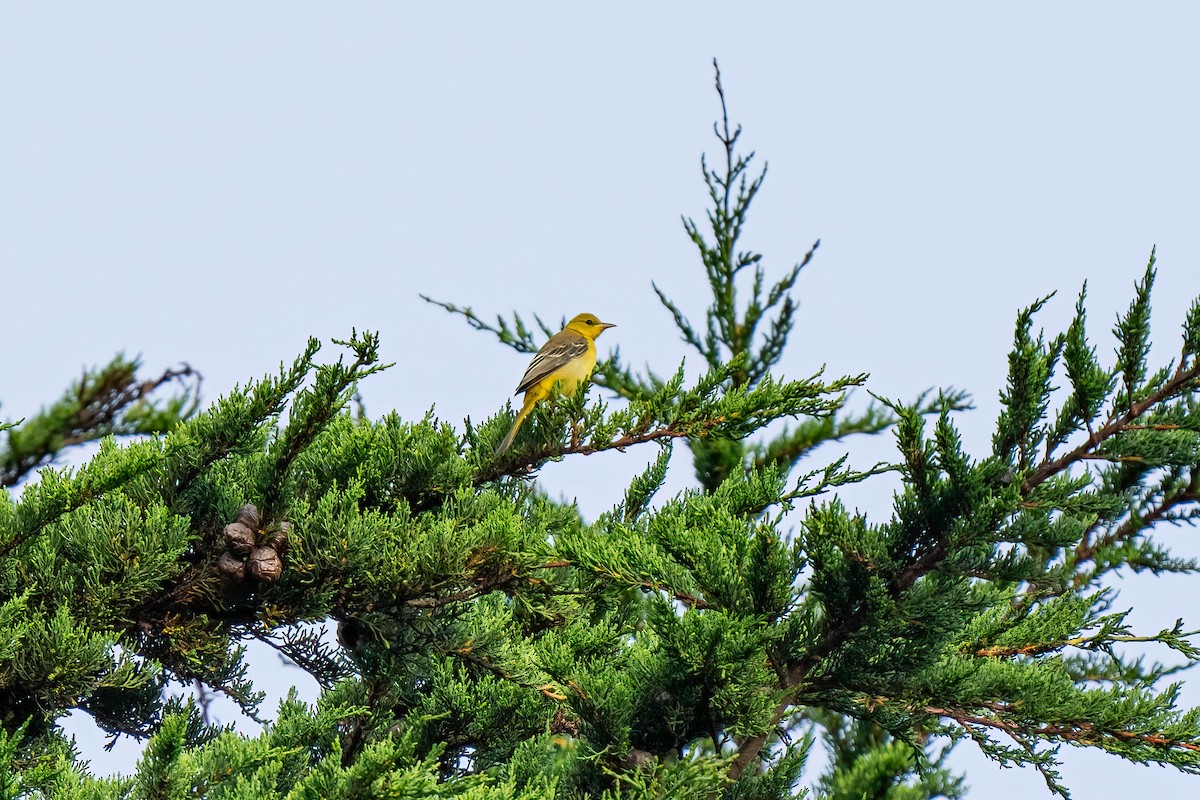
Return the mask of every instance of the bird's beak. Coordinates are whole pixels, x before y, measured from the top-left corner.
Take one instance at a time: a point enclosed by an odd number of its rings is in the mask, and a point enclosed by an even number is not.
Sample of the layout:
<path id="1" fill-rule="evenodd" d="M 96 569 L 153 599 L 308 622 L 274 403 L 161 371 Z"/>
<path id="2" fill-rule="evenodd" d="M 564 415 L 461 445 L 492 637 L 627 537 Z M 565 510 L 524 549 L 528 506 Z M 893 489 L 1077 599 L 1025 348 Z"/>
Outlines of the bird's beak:
<path id="1" fill-rule="evenodd" d="M 600 324 L 601 330 L 604 330 L 617 327 L 615 324 L 602 322 Z"/>

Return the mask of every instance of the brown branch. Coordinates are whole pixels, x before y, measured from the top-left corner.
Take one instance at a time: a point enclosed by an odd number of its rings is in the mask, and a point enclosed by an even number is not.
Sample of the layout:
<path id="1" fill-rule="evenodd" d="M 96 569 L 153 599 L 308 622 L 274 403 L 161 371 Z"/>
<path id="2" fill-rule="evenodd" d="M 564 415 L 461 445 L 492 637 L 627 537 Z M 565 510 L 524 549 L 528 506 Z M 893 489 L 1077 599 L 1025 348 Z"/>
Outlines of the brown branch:
<path id="1" fill-rule="evenodd" d="M 776 733 L 778 727 L 791 705 L 791 699 L 779 704 L 772 716 L 771 724 L 766 731 L 747 738 L 740 743 L 735 756 L 727 772 L 731 780 L 737 780 L 755 759 L 770 737 Z"/>
<path id="2" fill-rule="evenodd" d="M 1015 736 L 1038 736 L 1058 739 L 1080 744 L 1090 744 L 1107 735 L 1122 741 L 1132 741 L 1163 749 L 1179 749 L 1200 753 L 1200 744 L 1172 739 L 1159 734 L 1100 728 L 1089 722 L 1081 722 L 1072 724 L 1050 723 L 1037 727 L 1028 727 L 1016 721 L 972 714 L 960 709 L 933 707 L 924 707 L 923 711 L 928 714 L 951 719 L 964 727 L 974 725 L 996 729 Z M 987 704 L 998 710 L 1005 710 L 1003 705 Z"/>
<path id="3" fill-rule="evenodd" d="M 1067 641 L 1047 643 L 1038 643 L 1020 646 L 1011 646 L 1007 647 L 999 646 L 987 647 L 976 650 L 974 656 L 985 658 L 1007 658 L 1017 656 L 1032 656 L 1059 650 L 1073 643 Z"/>
<path id="4" fill-rule="evenodd" d="M 988 658 L 1007 658 L 1017 656 L 1034 656 L 1073 647 L 1094 651 L 1112 643 L 1138 643 L 1161 642 L 1161 636 L 1107 635 L 1098 634 L 1093 636 L 1079 636 L 1052 642 L 1043 642 L 1017 646 L 997 646 L 981 648 L 975 651 L 974 656 Z"/>
<path id="5" fill-rule="evenodd" d="M 1124 427 L 1124 430 L 1131 431 L 1142 430 L 1165 431 L 1185 430 L 1184 426 L 1176 424 L 1159 424 L 1141 425 L 1131 424 Z"/>
<path id="6" fill-rule="evenodd" d="M 448 595 L 437 597 L 421 597 L 409 599 L 402 601 L 403 605 L 415 608 L 436 608 L 472 599 L 502 585 L 498 584 L 493 586 L 479 586 Z"/>

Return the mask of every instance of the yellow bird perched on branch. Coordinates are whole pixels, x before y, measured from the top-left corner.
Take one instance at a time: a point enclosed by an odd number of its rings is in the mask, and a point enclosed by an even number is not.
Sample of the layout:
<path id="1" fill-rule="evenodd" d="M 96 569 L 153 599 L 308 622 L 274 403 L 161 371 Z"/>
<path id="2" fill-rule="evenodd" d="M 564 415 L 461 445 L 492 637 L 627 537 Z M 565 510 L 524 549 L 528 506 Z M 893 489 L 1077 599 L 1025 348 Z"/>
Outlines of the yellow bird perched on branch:
<path id="1" fill-rule="evenodd" d="M 512 443 L 520 426 L 538 402 L 549 396 L 556 384 L 565 395 L 572 395 L 580 383 L 589 378 L 595 366 L 597 358 L 594 340 L 605 330 L 616 325 L 602 322 L 592 314 L 584 313 L 574 317 L 563 330 L 551 337 L 535 356 L 516 390 L 515 394 L 525 393 L 523 405 L 512 426 L 496 451 L 497 457 L 505 452 Z"/>

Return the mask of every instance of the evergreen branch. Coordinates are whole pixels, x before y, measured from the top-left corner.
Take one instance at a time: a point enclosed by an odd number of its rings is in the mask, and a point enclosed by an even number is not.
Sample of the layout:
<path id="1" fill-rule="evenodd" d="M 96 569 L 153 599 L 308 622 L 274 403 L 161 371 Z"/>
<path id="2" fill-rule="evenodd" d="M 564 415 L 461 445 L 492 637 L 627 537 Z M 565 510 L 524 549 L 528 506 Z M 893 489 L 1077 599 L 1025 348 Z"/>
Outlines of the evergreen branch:
<path id="1" fill-rule="evenodd" d="M 892 404 L 875 399 L 862 412 L 853 412 L 806 420 L 794 429 L 786 429 L 778 436 L 765 443 L 753 445 L 747 448 L 754 467 L 762 468 L 772 465 L 790 468 L 822 444 L 840 441 L 857 434 L 874 435 L 890 430 L 899 420 Z M 972 409 L 969 395 L 965 392 L 951 389 L 939 392 L 936 398 L 928 399 L 929 391 L 922 393 L 912 405 L 918 415 L 940 414 L 945 411 L 963 411 Z"/>
<path id="2" fill-rule="evenodd" d="M 758 325 L 766 312 L 782 303 L 780 314 L 772 323 L 771 330 L 754 361 L 758 365 L 756 370 L 752 370 L 751 381 L 761 379 L 770 365 L 777 363 L 793 327 L 796 304 L 791 298 L 790 293 L 801 271 L 811 262 L 820 244 L 819 238 L 792 269 L 771 288 L 764 302 L 760 301 L 764 273 L 760 267 L 756 271 L 756 278 L 751 300 L 746 310 L 743 325 L 744 335 L 747 346 L 752 341 Z"/>
<path id="3" fill-rule="evenodd" d="M 702 355 L 711 368 L 719 367 L 721 361 L 719 351 L 710 350 L 709 346 L 701 340 L 692 325 L 676 304 L 658 287 L 656 283 L 652 282 L 652 288 L 657 295 L 661 303 L 672 315 L 685 343 L 689 344 Z M 691 223 L 685 220 L 685 226 Z"/>
<path id="4" fill-rule="evenodd" d="M 821 640 L 807 650 L 803 657 L 785 669 L 780 676 L 780 687 L 784 690 L 782 699 L 777 703 L 772 715 L 770 724 L 765 730 L 747 737 L 739 744 L 729 767 L 728 775 L 731 780 L 738 780 L 744 772 L 758 757 L 761 750 L 773 735 L 777 734 L 780 724 L 793 707 L 800 689 L 813 669 L 858 631 L 866 622 L 864 612 L 856 610 L 840 620 L 838 625 L 826 631 Z"/>
<path id="5" fill-rule="evenodd" d="M 165 433 L 195 413 L 199 402 L 200 374 L 187 365 L 165 371 L 154 379 L 138 380 L 137 371 L 141 365 L 139 360 L 128 361 L 119 355 L 105 367 L 87 371 L 59 401 L 29 419 L 0 427 L 0 431 L 7 431 L 7 442 L 0 449 L 0 487 L 14 486 L 33 470 L 54 460 L 64 449 L 112 435 L 127 436 Z M 184 387 L 182 393 L 170 399 L 163 406 L 150 398 L 155 392 L 170 383 L 179 383 Z"/>
<path id="6" fill-rule="evenodd" d="M 1140 400 L 1133 401 L 1126 410 L 1119 412 L 1115 411 L 1103 426 L 1090 433 L 1086 439 L 1075 448 L 1059 457 L 1043 459 L 1022 482 L 1022 492 L 1027 495 L 1048 479 L 1064 471 L 1074 464 L 1091 458 L 1102 444 L 1120 434 L 1135 429 L 1130 427 L 1149 410 L 1169 400 L 1197 389 L 1200 384 L 1200 361 L 1187 368 L 1182 362 L 1170 378 L 1152 393 Z"/>
<path id="7" fill-rule="evenodd" d="M 1179 506 L 1191 503 L 1200 503 L 1200 467 L 1192 471 L 1190 480 L 1176 491 L 1168 494 L 1152 506 L 1138 513 L 1132 513 L 1114 529 L 1105 535 L 1094 537 L 1099 523 L 1092 525 L 1078 543 L 1074 552 L 1074 566 L 1093 561 L 1099 552 L 1122 543 L 1158 522 L 1171 519 L 1171 511 Z M 1090 573 L 1077 572 L 1073 582 L 1077 588 L 1089 583 L 1098 576 L 1098 571 Z"/>
<path id="8" fill-rule="evenodd" d="M 635 374 L 629 367 L 621 365 L 620 346 L 616 346 L 610 356 L 598 362 L 592 376 L 593 383 L 628 400 L 643 400 L 658 393 L 664 384 L 663 379 L 647 368 L 645 375 Z"/>
<path id="9" fill-rule="evenodd" d="M 1176 424 L 1157 424 L 1141 425 L 1131 424 L 1124 427 L 1124 431 L 1138 431 L 1140 430 L 1163 431 L 1190 430 L 1184 426 Z"/>
<path id="10" fill-rule="evenodd" d="M 1146 359 L 1149 353 L 1150 315 L 1150 295 L 1156 275 L 1155 265 L 1157 249 L 1153 248 L 1142 280 L 1135 286 L 1135 296 L 1126 314 L 1119 317 L 1113 332 L 1120 344 L 1117 353 L 1118 368 L 1122 375 L 1124 387 L 1116 403 L 1132 408 L 1137 394 L 1141 388 L 1146 374 Z"/>
<path id="11" fill-rule="evenodd" d="M 281 414 L 288 399 L 301 385 L 311 370 L 314 357 L 321 347 L 319 340 L 310 338 L 304 351 L 288 370 L 281 365 L 278 377 L 263 379 L 245 393 L 221 398 L 206 412 L 195 417 L 166 440 L 168 471 L 167 483 L 173 486 L 176 492 L 181 492 L 216 462 L 239 450 L 258 445 L 255 434 L 266 421 Z"/>
<path id="12" fill-rule="evenodd" d="M 794 326 L 794 318 L 797 306 L 790 296 L 784 298 L 778 317 L 771 321 L 770 329 L 759 351 L 751 362 L 752 366 L 747 375 L 747 381 L 751 383 L 761 380 L 780 359 Z M 748 346 L 754 329 L 747 318 L 744 322 L 746 333 L 746 341 Z"/>
<path id="13" fill-rule="evenodd" d="M 791 699 L 778 704 L 772 714 L 770 723 L 764 731 L 744 738 L 738 745 L 727 771 L 727 775 L 731 781 L 738 781 L 754 761 L 771 737 L 780 733 L 782 721 L 787 715 L 792 706 Z"/>
<path id="14" fill-rule="evenodd" d="M 666 426 L 634 434 L 625 435 L 602 444 L 582 443 L 565 446 L 546 446 L 541 449 L 522 453 L 518 462 L 506 464 L 493 463 L 476 472 L 473 481 L 475 486 L 484 485 L 505 476 L 531 476 L 547 460 L 570 455 L 589 455 L 610 450 L 624 451 L 628 447 L 651 442 L 658 442 L 693 436 L 702 431 L 710 431 L 720 426 L 724 419 L 715 419 L 697 428 L 674 426 Z"/>
<path id="15" fill-rule="evenodd" d="M 1183 327 L 1183 341 L 1180 359 L 1181 365 L 1200 354 L 1200 298 L 1196 298 L 1191 304 L 1186 315 Z"/>
<path id="16" fill-rule="evenodd" d="M 805 689 L 811 673 L 827 658 L 846 643 L 867 624 L 868 616 L 864 606 L 857 605 L 831 622 L 817 643 L 806 649 L 804 655 L 786 666 L 780 675 L 779 688 L 783 694 L 773 713 L 771 726 L 759 733 L 748 737 L 740 743 L 730 765 L 728 776 L 735 781 L 757 759 L 760 752 L 795 703 L 801 691 Z M 897 599 L 921 578 L 935 570 L 950 555 L 950 543 L 945 537 L 941 537 L 901 568 L 884 577 L 887 595 Z M 909 420 L 921 420 L 909 410 L 900 416 Z"/>
<path id="17" fill-rule="evenodd" d="M 506 345 L 521 353 L 532 354 L 537 352 L 538 346 L 534 340 L 532 331 L 525 326 L 519 315 L 514 315 L 515 322 L 512 326 L 501 316 L 497 314 L 497 322 L 494 326 L 481 318 L 469 307 L 461 307 L 454 304 L 435 300 L 421 293 L 420 298 L 429 303 L 441 307 L 450 313 L 463 316 L 472 328 L 495 335 L 501 343 Z M 555 332 L 550 330 L 545 325 L 540 325 L 547 338 Z"/>
<path id="18" fill-rule="evenodd" d="M 867 470 L 859 471 L 845 466 L 848 456 L 843 456 L 820 470 L 813 470 L 800 477 L 797 481 L 794 489 L 781 495 L 777 501 L 781 504 L 790 503 L 795 500 L 818 496 L 836 487 L 861 482 L 871 477 L 896 470 L 896 466 L 890 463 L 878 462 Z M 815 485 L 810 485 L 809 481 L 819 474 L 820 478 Z"/>
<path id="19" fill-rule="evenodd" d="M 1035 339 L 1032 335 L 1033 316 L 1054 296 L 1050 295 L 1038 300 L 1018 314 L 1011 351 L 1008 358 L 1009 372 L 1006 386 L 1001 395 L 1002 410 L 997 423 L 997 430 L 993 438 L 993 449 L 996 456 L 1015 461 L 1019 468 L 1028 469 L 1034 457 L 1034 452 L 1048 432 L 1040 423 L 1045 418 L 1053 390 L 1051 380 L 1058 360 L 1066 346 L 1066 336 L 1059 336 L 1047 343 L 1041 331 Z"/>
<path id="20" fill-rule="evenodd" d="M 1030 727 L 1021 722 L 996 716 L 983 716 L 959 708 L 927 706 L 921 710 L 930 715 L 952 719 L 963 726 L 978 725 L 1025 737 L 1029 736 L 1056 739 L 1082 745 L 1095 745 L 1107 736 L 1120 741 L 1146 745 L 1154 749 L 1167 750 L 1176 749 L 1200 754 L 1200 741 L 1173 738 L 1161 734 L 1102 727 L 1086 721 L 1067 723 L 1046 723 L 1036 727 Z M 991 704 L 997 712 L 1015 712 L 1014 708 L 1000 704 Z"/>
<path id="21" fill-rule="evenodd" d="M 1085 651 L 1085 652 L 1064 657 L 1063 666 L 1074 683 L 1110 683 L 1114 685 L 1152 686 L 1165 678 L 1200 666 L 1200 661 L 1188 661 L 1170 666 L 1155 662 L 1146 668 L 1142 656 L 1128 662 L 1113 651 Z"/>
<path id="22" fill-rule="evenodd" d="M 323 641 L 320 625 L 316 630 L 303 630 L 290 625 L 282 632 L 282 639 L 267 631 L 255 631 L 254 637 L 278 652 L 281 656 L 310 675 L 323 689 L 328 690 L 339 681 L 351 677 L 354 673 L 353 665 L 346 656 L 344 650 L 334 650 Z"/>
<path id="23" fill-rule="evenodd" d="M 641 582 L 635 585 L 644 590 L 663 592 L 692 609 L 710 609 L 718 607 L 710 603 L 700 596 L 653 582 Z"/>
<path id="24" fill-rule="evenodd" d="M 556 685 L 547 683 L 538 684 L 521 678 L 510 671 L 486 658 L 475 653 L 469 643 L 463 647 L 446 649 L 440 649 L 441 653 L 446 656 L 455 658 L 467 664 L 484 670 L 505 681 L 526 689 L 534 690 L 548 699 L 558 702 L 564 702 L 567 698 Z"/>
<path id="25" fill-rule="evenodd" d="M 460 590 L 444 594 L 433 594 L 433 588 L 424 588 L 408 597 L 401 597 L 389 602 L 377 602 L 372 604 L 371 611 L 394 612 L 403 608 L 426 610 L 433 610 L 471 601 L 497 591 L 509 592 L 523 582 L 530 580 L 530 573 L 545 569 L 561 569 L 573 566 L 571 560 L 559 559 L 554 561 L 528 566 L 525 572 L 509 567 L 488 573 L 477 573 L 472 577 L 473 585 Z M 350 604 L 348 592 L 337 595 L 331 603 L 335 616 L 344 617 Z"/>
<path id="26" fill-rule="evenodd" d="M 427 609 L 432 609 L 467 601 L 501 588 L 512 579 L 506 579 L 494 583 L 471 587 L 471 588 L 449 594 L 430 597 L 418 597 L 406 599 L 401 601 L 403 605 L 414 608 Z"/>
<path id="27" fill-rule="evenodd" d="M 1200 631 L 1180 632 L 1181 623 L 1173 630 L 1165 630 L 1153 635 L 1145 636 L 1114 634 L 1107 630 L 1103 630 L 1092 636 L 1079 636 L 1052 642 L 1036 642 L 1015 646 L 993 646 L 977 649 L 974 654 L 979 657 L 996 658 L 1031 657 L 1072 647 L 1088 650 L 1107 650 L 1112 644 L 1147 643 L 1163 643 L 1174 649 L 1182 649 L 1189 658 L 1200 657 L 1200 653 L 1185 640 L 1190 637 L 1200 636 Z"/>
<path id="28" fill-rule="evenodd" d="M 910 499 L 897 501 L 900 518 L 897 524 L 906 537 L 893 546 L 898 558 L 887 566 L 870 567 L 868 572 L 880 582 L 880 590 L 895 604 L 922 578 L 940 568 L 960 543 L 950 534 L 956 518 L 972 509 L 945 505 L 950 497 L 960 506 L 967 504 L 964 488 L 979 479 L 971 475 L 973 468 L 965 459 L 957 433 L 949 422 L 948 409 L 943 409 L 939 419 L 935 443 L 931 444 L 924 439 L 924 418 L 916 409 L 882 400 L 899 419 L 898 444 L 905 457 L 904 473 Z M 802 692 L 814 690 L 810 676 L 824 661 L 853 639 L 871 621 L 868 606 L 861 602 L 853 602 L 828 617 L 824 633 L 797 658 L 785 665 L 780 674 L 779 686 L 782 696 L 774 711 L 775 725 L 786 716 Z M 740 744 L 730 767 L 730 777 L 736 779 L 753 762 L 774 731 L 769 729 L 746 739 Z M 935 520 L 923 515 L 908 520 L 903 510 L 911 505 L 926 508 L 939 508 L 946 515 Z M 977 525 L 997 525 L 1011 512 L 997 505 Z M 936 475 L 940 468 L 951 476 L 943 486 Z"/>
<path id="29" fill-rule="evenodd" d="M 347 367 L 340 356 L 334 364 L 320 366 L 314 386 L 297 394 L 292 402 L 292 412 L 287 426 L 273 443 L 269 451 L 263 493 L 263 511 L 269 517 L 274 514 L 284 486 L 284 476 L 294 461 L 347 405 L 359 380 L 388 368 L 393 364 L 379 364 L 379 333 L 364 332 L 361 337 L 353 328 L 349 340 L 332 340 L 337 344 L 351 349 L 356 359 Z"/>
<path id="30" fill-rule="evenodd" d="M 552 440 L 538 448 L 514 453 L 513 457 L 483 463 L 476 471 L 473 482 L 476 487 L 507 475 L 530 475 L 547 460 L 570 455 L 587 455 L 657 441 L 661 442 L 679 438 L 695 439 L 740 438 L 771 420 L 784 416 L 809 415 L 818 416 L 836 412 L 844 402 L 844 391 L 865 381 L 866 375 L 841 377 L 827 384 L 818 383 L 816 376 L 807 380 L 778 383 L 769 379 L 755 386 L 718 392 L 727 375 L 740 368 L 740 358 L 702 377 L 693 389 L 681 394 L 682 369 L 652 398 L 634 403 L 603 421 L 600 409 L 592 411 L 586 425 L 573 424 L 567 445 Z M 587 395 L 581 392 L 572 398 L 565 398 L 568 413 L 574 411 L 576 420 Z"/>
<path id="31" fill-rule="evenodd" d="M 635 478 L 626 492 L 619 510 L 621 515 L 626 522 L 631 522 L 644 512 L 652 499 L 662 486 L 665 480 L 669 463 L 673 450 L 672 442 L 668 440 L 661 448 L 658 456 L 641 475 Z"/>
<path id="32" fill-rule="evenodd" d="M 116 490 L 135 478 L 152 470 L 156 465 L 156 443 L 146 442 L 122 449 L 108 459 L 94 459 L 73 473 L 66 471 L 44 470 L 40 481 L 25 488 L 11 529 L 0 528 L 0 560 L 18 548 L 38 535 L 50 524 Z"/>
<path id="33" fill-rule="evenodd" d="M 372 718 L 371 712 L 386 695 L 391 686 L 391 681 L 380 677 L 375 677 L 361 681 L 367 685 L 364 711 L 349 718 L 349 728 L 346 732 L 341 743 L 342 756 L 341 765 L 343 769 L 349 768 L 358 758 L 367 745 L 367 737 Z"/>
<path id="34" fill-rule="evenodd" d="M 706 312 L 703 338 L 674 302 L 655 284 L 654 289 L 663 305 L 671 312 L 685 342 L 695 348 L 714 369 L 723 361 L 723 348 L 731 359 L 743 358 L 742 367 L 730 376 L 734 386 L 754 385 L 779 361 L 791 331 L 797 306 L 790 294 L 801 271 L 811 262 L 820 240 L 768 290 L 761 254 L 737 249 L 749 210 L 767 175 L 767 165 L 756 175 L 749 174 L 755 153 L 740 155 L 736 148 L 743 129 L 731 125 L 719 66 L 714 59 L 715 85 L 721 107 L 721 118 L 712 126 L 723 156 L 723 170 L 709 168 L 707 157 L 701 156 L 701 166 L 711 205 L 707 213 L 711 242 L 692 218 L 683 218 L 684 231 L 698 250 L 712 294 L 712 302 Z M 738 303 L 738 274 L 754 266 L 750 298 L 742 309 Z M 754 350 L 755 338 L 767 312 L 777 308 L 778 312 L 758 349 Z"/>
<path id="35" fill-rule="evenodd" d="M 254 692 L 251 682 L 245 676 L 247 670 L 242 657 L 242 647 L 234 648 L 237 652 L 224 664 L 203 664 L 202 671 L 188 670 L 172 670 L 182 682 L 188 683 L 194 680 L 200 680 L 208 687 L 222 694 L 237 705 L 242 714 L 258 724 L 266 724 L 256 710 L 265 696 L 265 692 Z"/>
<path id="36" fill-rule="evenodd" d="M 1075 314 L 1064 337 L 1063 359 L 1072 394 L 1060 410 L 1055 425 L 1046 438 L 1046 458 L 1051 458 L 1055 450 L 1073 433 L 1086 427 L 1090 432 L 1092 424 L 1098 416 L 1116 381 L 1115 373 L 1101 367 L 1096 356 L 1096 348 L 1088 343 L 1086 332 L 1086 295 L 1087 285 L 1085 281 L 1076 302 Z"/>

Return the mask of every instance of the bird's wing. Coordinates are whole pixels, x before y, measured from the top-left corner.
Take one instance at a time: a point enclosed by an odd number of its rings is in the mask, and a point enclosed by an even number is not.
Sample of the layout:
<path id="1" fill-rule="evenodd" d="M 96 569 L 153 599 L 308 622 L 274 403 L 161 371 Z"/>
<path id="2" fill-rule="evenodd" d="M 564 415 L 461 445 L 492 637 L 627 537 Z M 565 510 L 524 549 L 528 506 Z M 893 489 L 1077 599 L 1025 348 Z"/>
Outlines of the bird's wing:
<path id="1" fill-rule="evenodd" d="M 587 352 L 588 340 L 583 336 L 573 331 L 565 330 L 553 336 L 538 352 L 528 367 L 514 394 L 521 394 L 566 364 Z"/>

